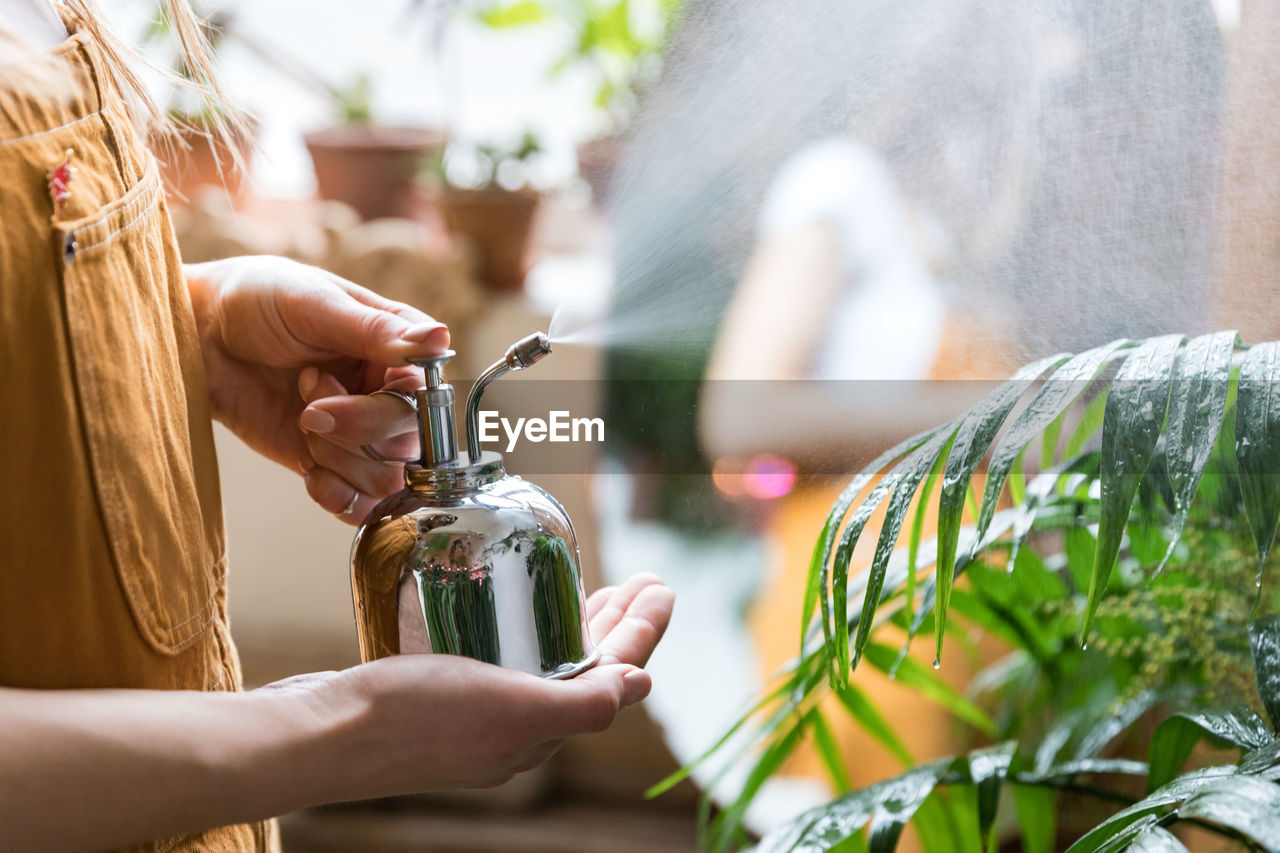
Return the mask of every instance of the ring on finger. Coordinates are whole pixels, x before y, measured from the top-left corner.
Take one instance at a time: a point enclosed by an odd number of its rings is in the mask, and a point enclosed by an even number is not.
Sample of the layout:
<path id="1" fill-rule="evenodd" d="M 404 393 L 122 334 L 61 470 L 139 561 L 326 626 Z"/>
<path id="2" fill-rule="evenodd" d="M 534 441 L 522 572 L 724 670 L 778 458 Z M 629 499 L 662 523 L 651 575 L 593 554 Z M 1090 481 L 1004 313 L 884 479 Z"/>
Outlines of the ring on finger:
<path id="1" fill-rule="evenodd" d="M 377 451 L 369 443 L 360 447 L 361 451 L 370 459 L 377 462 L 396 464 L 400 464 L 419 461 L 420 457 L 391 457 L 385 456 Z M 418 403 L 416 397 L 401 391 L 393 389 L 381 389 L 370 394 L 370 396 L 386 395 L 396 397 L 405 401 L 413 410 L 416 419 L 419 413 Z"/>
<path id="2" fill-rule="evenodd" d="M 353 514 L 360 496 L 360 490 L 353 487 L 353 495 L 349 503 L 343 511 L 336 515 L 344 516 L 348 516 Z"/>

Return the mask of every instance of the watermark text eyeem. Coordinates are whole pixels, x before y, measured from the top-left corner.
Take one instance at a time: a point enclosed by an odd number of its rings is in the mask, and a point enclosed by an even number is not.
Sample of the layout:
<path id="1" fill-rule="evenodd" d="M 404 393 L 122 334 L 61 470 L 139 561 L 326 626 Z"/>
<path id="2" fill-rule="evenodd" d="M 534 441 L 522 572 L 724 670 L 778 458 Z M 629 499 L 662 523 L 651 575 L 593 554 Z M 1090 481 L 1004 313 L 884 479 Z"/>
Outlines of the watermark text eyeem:
<path id="1" fill-rule="evenodd" d="M 480 410 L 478 421 L 479 440 L 483 443 L 500 441 L 499 426 L 505 435 L 507 442 L 505 452 L 513 452 L 521 437 L 535 444 L 546 441 L 554 443 L 604 442 L 605 422 L 602 418 L 571 417 L 570 412 L 565 410 L 551 410 L 546 418 L 517 418 L 514 422 L 492 410 Z"/>

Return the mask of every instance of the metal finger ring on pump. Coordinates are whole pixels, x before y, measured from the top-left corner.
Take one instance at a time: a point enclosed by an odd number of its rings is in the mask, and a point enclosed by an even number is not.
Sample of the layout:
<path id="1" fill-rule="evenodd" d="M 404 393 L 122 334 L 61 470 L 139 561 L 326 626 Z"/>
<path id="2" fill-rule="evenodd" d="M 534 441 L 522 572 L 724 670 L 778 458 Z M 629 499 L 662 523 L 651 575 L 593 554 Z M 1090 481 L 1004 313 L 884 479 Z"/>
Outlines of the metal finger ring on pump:
<path id="1" fill-rule="evenodd" d="M 444 381 L 443 369 L 455 352 L 411 362 L 425 369 L 425 387 L 415 393 L 421 456 L 405 465 L 406 488 L 375 506 L 356 534 L 351 557 L 352 593 L 362 658 L 366 662 L 395 654 L 438 653 L 461 655 L 551 678 L 568 678 L 590 667 L 598 658 L 587 630 L 577 542 L 570 519 L 557 500 L 536 485 L 506 473 L 500 453 L 480 450 L 478 423 L 479 400 L 489 384 L 506 373 L 530 366 L 552 351 L 545 333 L 534 333 L 512 345 L 501 360 L 489 367 L 472 386 L 465 405 L 466 455 L 459 455 L 454 418 L 455 389 Z"/>

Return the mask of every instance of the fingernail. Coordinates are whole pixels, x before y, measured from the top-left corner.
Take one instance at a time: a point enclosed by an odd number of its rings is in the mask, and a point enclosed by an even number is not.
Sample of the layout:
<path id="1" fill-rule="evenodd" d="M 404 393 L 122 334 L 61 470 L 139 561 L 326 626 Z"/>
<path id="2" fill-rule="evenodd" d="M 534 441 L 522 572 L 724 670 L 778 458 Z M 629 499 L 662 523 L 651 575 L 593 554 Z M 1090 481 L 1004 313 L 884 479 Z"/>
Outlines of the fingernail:
<path id="1" fill-rule="evenodd" d="M 437 333 L 442 331 L 446 336 L 448 331 L 444 324 L 437 322 L 427 322 L 418 324 L 411 326 L 401 333 L 401 339 L 412 343 L 423 343 L 428 341 L 432 337 L 433 333 Z"/>
<path id="2" fill-rule="evenodd" d="M 298 469 L 303 475 L 307 475 L 315 467 L 316 463 L 308 453 L 298 463 Z"/>
<path id="3" fill-rule="evenodd" d="M 312 407 L 304 410 L 301 415 L 299 423 L 302 428 L 307 431 L 320 434 L 332 432 L 335 426 L 335 420 L 331 413 Z"/>
<path id="4" fill-rule="evenodd" d="M 299 376 L 299 390 L 301 395 L 304 400 L 309 399 L 319 381 L 319 372 L 317 368 L 310 366 L 302 371 Z"/>
<path id="5" fill-rule="evenodd" d="M 623 675 L 624 693 L 624 704 L 630 706 L 642 701 L 648 695 L 651 685 L 651 681 L 648 675 L 643 669 L 634 668 Z"/>

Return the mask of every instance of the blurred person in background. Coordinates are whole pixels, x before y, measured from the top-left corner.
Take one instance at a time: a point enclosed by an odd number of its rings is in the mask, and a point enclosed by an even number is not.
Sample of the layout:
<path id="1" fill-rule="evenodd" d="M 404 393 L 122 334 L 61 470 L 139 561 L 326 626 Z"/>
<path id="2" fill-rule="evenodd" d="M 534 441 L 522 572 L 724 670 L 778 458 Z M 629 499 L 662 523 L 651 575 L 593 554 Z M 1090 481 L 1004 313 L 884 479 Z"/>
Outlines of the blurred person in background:
<path id="1" fill-rule="evenodd" d="M 402 482 L 401 469 L 362 458 L 360 444 L 413 445 L 413 417 L 395 400 L 369 392 L 420 384 L 406 360 L 440 353 L 449 346 L 449 330 L 414 307 L 392 302 L 324 271 L 277 258 L 239 258 L 185 267 L 178 255 L 157 170 L 136 125 L 164 123 L 130 66 L 133 58 L 87 0 L 3 0 L 0 11 L 0 362 L 8 412 L 1 423 L 0 539 L 6 544 L 0 587 L 0 836 L 6 849 L 270 850 L 279 847 L 272 816 L 307 805 L 456 787 L 496 784 L 547 759 L 567 736 L 607 728 L 620 708 L 641 701 L 651 685 L 643 666 L 666 627 L 674 598 L 655 576 L 644 575 L 590 597 L 587 610 L 602 661 L 577 679 L 556 682 L 447 655 L 395 657 L 340 672 L 315 673 L 245 693 L 227 619 L 225 546 L 211 421 L 216 418 L 262 455 L 301 473 L 317 504 L 353 525 Z M 180 36 L 193 83 L 209 101 L 217 135 L 242 122 L 212 74 L 198 21 L 185 0 L 166 0 L 165 11 Z"/>

